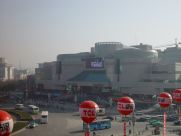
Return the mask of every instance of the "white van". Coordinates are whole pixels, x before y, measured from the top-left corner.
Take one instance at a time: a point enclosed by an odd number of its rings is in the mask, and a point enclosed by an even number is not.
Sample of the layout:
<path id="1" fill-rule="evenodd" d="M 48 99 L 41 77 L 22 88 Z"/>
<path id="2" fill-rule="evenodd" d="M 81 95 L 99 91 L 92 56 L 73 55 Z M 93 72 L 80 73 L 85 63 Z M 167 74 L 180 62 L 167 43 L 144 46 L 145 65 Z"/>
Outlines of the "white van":
<path id="1" fill-rule="evenodd" d="M 34 105 L 28 105 L 29 112 L 32 114 L 38 114 L 39 112 L 39 107 L 38 107 Z"/>
<path id="2" fill-rule="evenodd" d="M 41 123 L 46 123 L 44 124 L 48 123 L 48 111 L 42 111 L 41 116 Z"/>

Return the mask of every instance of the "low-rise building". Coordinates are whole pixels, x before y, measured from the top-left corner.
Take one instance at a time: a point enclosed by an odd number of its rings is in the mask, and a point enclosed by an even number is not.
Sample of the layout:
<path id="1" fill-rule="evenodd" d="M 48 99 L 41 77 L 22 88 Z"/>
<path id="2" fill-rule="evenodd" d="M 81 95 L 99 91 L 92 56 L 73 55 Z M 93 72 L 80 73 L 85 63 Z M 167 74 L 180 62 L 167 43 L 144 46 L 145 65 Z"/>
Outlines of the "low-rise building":
<path id="1" fill-rule="evenodd" d="M 22 70 L 16 69 L 14 69 L 14 79 L 17 80 L 22 80 L 26 79 L 28 74 L 28 70 L 24 69 L 23 70 L 21 69 Z"/>

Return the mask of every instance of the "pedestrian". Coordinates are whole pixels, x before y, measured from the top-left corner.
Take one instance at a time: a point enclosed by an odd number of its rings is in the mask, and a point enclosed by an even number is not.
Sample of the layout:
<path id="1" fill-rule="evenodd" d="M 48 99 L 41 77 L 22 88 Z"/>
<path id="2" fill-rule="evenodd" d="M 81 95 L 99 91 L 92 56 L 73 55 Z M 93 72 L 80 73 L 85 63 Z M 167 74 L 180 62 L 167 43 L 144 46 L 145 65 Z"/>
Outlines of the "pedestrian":
<path id="1" fill-rule="evenodd" d="M 131 122 L 129 120 L 129 126 L 131 126 Z"/>
<path id="2" fill-rule="evenodd" d="M 96 134 L 97 133 L 93 132 L 93 136 L 96 136 Z"/>
<path id="3" fill-rule="evenodd" d="M 148 130 L 148 126 L 146 124 L 145 130 Z"/>
<path id="4" fill-rule="evenodd" d="M 131 129 L 129 129 L 129 134 L 131 134 Z"/>

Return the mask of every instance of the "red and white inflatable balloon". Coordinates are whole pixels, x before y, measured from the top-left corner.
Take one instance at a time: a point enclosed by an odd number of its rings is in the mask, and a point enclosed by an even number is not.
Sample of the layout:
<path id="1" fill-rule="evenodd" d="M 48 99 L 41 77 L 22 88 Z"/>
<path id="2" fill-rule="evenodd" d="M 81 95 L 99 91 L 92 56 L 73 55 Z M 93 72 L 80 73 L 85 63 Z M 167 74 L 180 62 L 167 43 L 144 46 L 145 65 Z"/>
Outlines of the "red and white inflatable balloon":
<path id="1" fill-rule="evenodd" d="M 122 115 L 126 115 L 125 116 L 130 114 L 134 111 L 135 107 L 135 104 L 132 98 L 125 96 L 127 97 L 122 97 L 118 99 L 117 100 L 117 108 L 118 112 Z M 123 127 L 123 136 L 126 136 L 126 123 L 124 120 Z"/>
<path id="2" fill-rule="evenodd" d="M 163 93 L 160 93 L 159 97 L 157 98 L 158 104 L 159 102 L 160 107 L 164 108 L 168 108 L 172 103 L 172 97 L 169 93 L 165 92 L 161 92 Z"/>
<path id="3" fill-rule="evenodd" d="M 9 115 L 6 111 L 0 110 L 0 136 L 10 136 L 11 131 L 12 133 L 13 127 L 13 120 L 10 114 Z"/>
<path id="4" fill-rule="evenodd" d="M 96 119 L 96 113 L 98 112 L 99 108 L 97 104 L 93 101 L 88 100 L 90 101 L 85 101 L 80 104 L 79 110 L 81 117 L 84 122 L 88 124 L 92 122 Z"/>
<path id="5" fill-rule="evenodd" d="M 160 93 L 159 97 L 157 98 L 158 104 L 159 102 L 160 107 L 164 108 L 168 108 L 172 103 L 172 97 L 169 93 L 165 92 L 161 92 L 163 93 Z M 166 136 L 166 131 L 167 133 L 166 128 L 166 112 L 164 112 L 163 128 L 163 136 Z"/>
<path id="6" fill-rule="evenodd" d="M 173 100 L 177 102 L 181 102 L 181 89 L 175 89 L 172 94 L 173 98 Z"/>
<path id="7" fill-rule="evenodd" d="M 117 109 L 120 114 L 123 115 L 127 115 L 131 114 L 134 110 L 135 108 L 135 104 L 132 98 L 128 97 L 120 97 L 122 98 L 118 99 L 117 105 Z"/>

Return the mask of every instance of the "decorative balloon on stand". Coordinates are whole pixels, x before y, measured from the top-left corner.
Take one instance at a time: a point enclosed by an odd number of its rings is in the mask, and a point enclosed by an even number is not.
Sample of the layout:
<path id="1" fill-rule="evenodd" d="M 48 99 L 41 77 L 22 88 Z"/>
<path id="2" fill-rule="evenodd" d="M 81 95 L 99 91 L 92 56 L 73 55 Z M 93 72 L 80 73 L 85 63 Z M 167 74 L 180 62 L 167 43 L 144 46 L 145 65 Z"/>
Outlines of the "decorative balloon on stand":
<path id="1" fill-rule="evenodd" d="M 172 103 L 172 97 L 169 93 L 165 92 L 161 93 L 160 94 L 157 100 L 158 100 L 158 102 L 160 106 L 160 107 L 164 108 L 168 108 Z"/>
<path id="2" fill-rule="evenodd" d="M 181 89 L 175 89 L 172 94 L 174 102 L 175 101 L 177 105 L 177 111 L 179 118 L 180 122 L 181 120 Z"/>
<path id="3" fill-rule="evenodd" d="M 159 98 L 158 96 L 157 100 L 161 108 L 162 107 L 164 109 L 168 108 L 172 103 L 172 97 L 169 93 L 165 92 L 161 92 L 163 93 L 160 93 Z M 164 112 L 164 121 L 163 119 L 164 123 L 163 132 L 163 136 L 166 136 L 166 112 Z"/>
<path id="4" fill-rule="evenodd" d="M 181 103 L 181 89 L 175 89 L 172 94 L 173 98 L 174 101 L 178 103 Z"/>
<path id="5" fill-rule="evenodd" d="M 135 104 L 132 98 L 128 97 L 120 97 L 122 98 L 118 99 L 117 105 L 117 109 L 120 114 L 124 116 L 126 116 L 130 114 L 134 111 L 135 107 Z M 123 130 L 124 136 L 126 136 L 126 121 L 124 121 L 123 128 Z"/>
<path id="6" fill-rule="evenodd" d="M 13 129 L 13 120 L 10 114 L 5 111 L 1 110 L 0 111 L 0 136 L 10 136 L 11 133 Z"/>
<path id="7" fill-rule="evenodd" d="M 97 104 L 93 101 L 87 100 L 89 101 L 85 101 L 80 104 L 79 109 L 79 113 L 80 111 L 81 118 L 83 121 L 83 122 L 87 124 L 87 127 L 85 132 L 85 136 L 90 136 L 90 133 L 89 124 L 95 120 L 96 118 L 97 110 L 98 112 L 99 108 Z"/>

